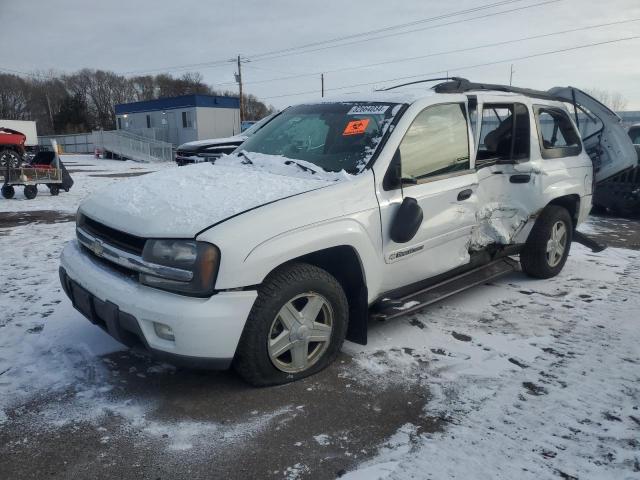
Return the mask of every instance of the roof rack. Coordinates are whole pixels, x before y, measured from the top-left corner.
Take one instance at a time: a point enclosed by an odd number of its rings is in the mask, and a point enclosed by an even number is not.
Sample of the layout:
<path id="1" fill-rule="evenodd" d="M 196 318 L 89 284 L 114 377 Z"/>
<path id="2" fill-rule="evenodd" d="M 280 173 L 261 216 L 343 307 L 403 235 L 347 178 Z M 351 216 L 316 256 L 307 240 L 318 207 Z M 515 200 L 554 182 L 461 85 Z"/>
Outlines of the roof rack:
<path id="1" fill-rule="evenodd" d="M 441 77 L 439 78 L 434 78 L 419 80 L 401 84 L 396 85 L 389 87 L 383 88 L 376 91 L 387 91 L 402 87 L 421 83 L 425 83 L 437 81 L 448 80 L 461 80 L 456 77 Z"/>
<path id="2" fill-rule="evenodd" d="M 530 97 L 548 100 L 558 100 L 558 98 L 548 92 L 497 84 L 474 83 L 464 78 L 454 77 L 447 81 L 436 85 L 432 88 L 437 93 L 463 93 L 480 90 L 489 91 L 495 91 L 515 93 Z"/>

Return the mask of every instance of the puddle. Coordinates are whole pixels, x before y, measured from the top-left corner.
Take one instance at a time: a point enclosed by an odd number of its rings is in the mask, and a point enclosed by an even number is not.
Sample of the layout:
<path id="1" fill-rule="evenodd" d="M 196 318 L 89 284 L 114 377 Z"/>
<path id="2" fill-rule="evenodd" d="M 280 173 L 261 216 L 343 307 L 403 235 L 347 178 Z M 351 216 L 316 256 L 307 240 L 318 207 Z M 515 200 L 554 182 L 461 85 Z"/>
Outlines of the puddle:
<path id="1" fill-rule="evenodd" d="M 70 222 L 75 221 L 75 214 L 53 210 L 32 210 L 34 211 L 14 212 L 0 212 L 0 228 L 11 228 L 16 226 L 20 226 L 33 223 L 39 223 L 50 224 Z"/>

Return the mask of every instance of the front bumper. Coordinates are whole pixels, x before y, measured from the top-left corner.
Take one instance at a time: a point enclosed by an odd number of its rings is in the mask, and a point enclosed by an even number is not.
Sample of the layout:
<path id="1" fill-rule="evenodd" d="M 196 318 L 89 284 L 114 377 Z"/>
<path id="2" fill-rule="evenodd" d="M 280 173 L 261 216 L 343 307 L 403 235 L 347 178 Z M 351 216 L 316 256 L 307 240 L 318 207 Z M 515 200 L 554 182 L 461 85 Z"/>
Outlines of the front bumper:
<path id="1" fill-rule="evenodd" d="M 221 292 L 209 298 L 196 298 L 179 295 L 147 287 L 92 258 L 74 240 L 64 248 L 61 258 L 60 277 L 64 289 L 76 309 L 119 341 L 129 346 L 140 344 L 155 356 L 177 364 L 218 369 L 229 368 L 247 318 L 257 295 L 256 291 Z M 170 326 L 175 336 L 175 341 L 165 340 L 155 334 L 154 321 Z"/>

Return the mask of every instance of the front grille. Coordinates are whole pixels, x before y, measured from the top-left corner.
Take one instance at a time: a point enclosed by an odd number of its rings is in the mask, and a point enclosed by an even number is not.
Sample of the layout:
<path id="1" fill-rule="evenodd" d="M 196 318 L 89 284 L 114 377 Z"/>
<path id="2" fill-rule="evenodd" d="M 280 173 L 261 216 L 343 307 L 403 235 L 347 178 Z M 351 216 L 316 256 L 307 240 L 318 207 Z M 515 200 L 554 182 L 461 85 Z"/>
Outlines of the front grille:
<path id="1" fill-rule="evenodd" d="M 142 238 L 111 228 L 82 214 L 77 225 L 89 233 L 107 244 L 109 244 L 131 253 L 141 256 L 146 239 Z"/>
<path id="2" fill-rule="evenodd" d="M 80 244 L 80 248 L 96 262 L 105 267 L 109 269 L 114 270 L 123 275 L 131 279 L 138 282 L 139 274 L 133 270 L 117 264 L 110 261 L 104 258 L 98 256 L 92 251 L 88 248 L 82 244 Z"/>

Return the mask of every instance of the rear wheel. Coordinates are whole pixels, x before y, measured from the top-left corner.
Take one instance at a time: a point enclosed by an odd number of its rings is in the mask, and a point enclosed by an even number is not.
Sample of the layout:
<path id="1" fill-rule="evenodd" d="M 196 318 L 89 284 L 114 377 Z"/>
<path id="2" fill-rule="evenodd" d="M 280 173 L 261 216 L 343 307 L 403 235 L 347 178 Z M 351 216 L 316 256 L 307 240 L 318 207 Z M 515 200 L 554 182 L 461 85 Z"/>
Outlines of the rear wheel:
<path id="1" fill-rule="evenodd" d="M 312 265 L 299 263 L 284 268 L 269 276 L 261 287 L 244 329 L 234 361 L 235 370 L 248 382 L 257 386 L 275 385 L 294 381 L 316 373 L 328 366 L 336 357 L 345 338 L 348 319 L 348 304 L 343 289 L 335 278 L 326 271 Z"/>
<path id="2" fill-rule="evenodd" d="M 573 224 L 570 214 L 565 208 L 555 205 L 549 205 L 542 212 L 532 230 L 520 255 L 520 261 L 523 271 L 530 276 L 537 278 L 550 278 L 557 275 L 562 269 L 568 256 L 573 236 Z"/>
<path id="3" fill-rule="evenodd" d="M 9 185 L 4 185 L 1 187 L 1 191 L 2 195 L 5 199 L 9 199 L 13 198 L 15 194 L 15 190 L 13 186 Z"/>
<path id="4" fill-rule="evenodd" d="M 0 168 L 5 168 L 8 166 L 11 168 L 17 168 L 21 166 L 22 160 L 20 155 L 16 152 L 12 150 L 7 149 L 0 151 Z"/>
<path id="5" fill-rule="evenodd" d="M 37 185 L 26 185 L 24 188 L 24 196 L 28 199 L 30 200 L 36 198 L 36 197 L 38 193 Z"/>
<path id="6" fill-rule="evenodd" d="M 57 196 L 59 194 L 60 190 L 59 186 L 55 184 L 50 184 L 52 185 L 49 185 L 50 194 L 53 196 Z"/>

